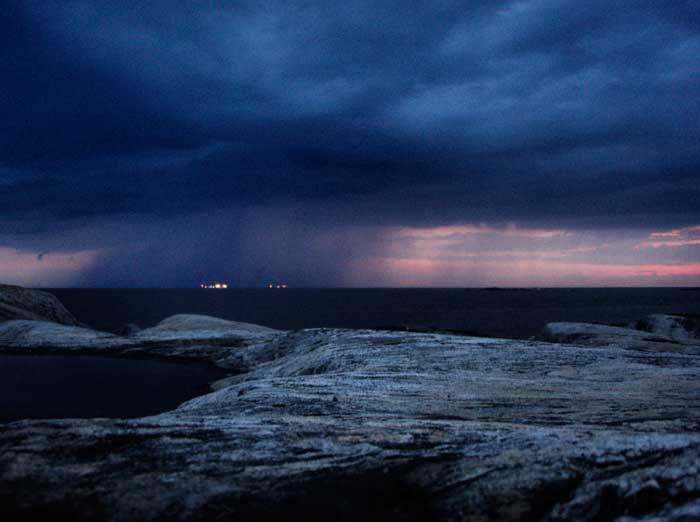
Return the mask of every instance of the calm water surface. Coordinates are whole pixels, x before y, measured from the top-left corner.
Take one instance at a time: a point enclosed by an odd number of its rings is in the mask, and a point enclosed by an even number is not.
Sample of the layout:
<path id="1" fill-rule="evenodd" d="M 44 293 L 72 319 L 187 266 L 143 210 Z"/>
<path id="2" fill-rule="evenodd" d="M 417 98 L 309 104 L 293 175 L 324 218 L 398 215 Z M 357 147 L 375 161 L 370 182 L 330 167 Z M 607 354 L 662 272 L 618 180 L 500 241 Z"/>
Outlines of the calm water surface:
<path id="1" fill-rule="evenodd" d="M 143 327 L 150 326 L 175 313 L 196 313 L 255 323 L 283 329 L 295 329 L 326 326 L 352 328 L 372 328 L 389 325 L 462 330 L 478 334 L 510 338 L 527 338 L 538 333 L 545 323 L 555 321 L 579 321 L 612 324 L 624 324 L 652 313 L 700 313 L 700 291 L 674 288 L 647 288 L 633 289 L 588 288 L 582 289 L 500 290 L 466 289 L 289 289 L 285 290 L 251 289 L 210 290 L 194 289 L 49 289 L 82 321 L 98 329 L 117 332 L 127 323 L 135 323 Z"/>
<path id="2" fill-rule="evenodd" d="M 121 359 L 98 356 L 16 355 L 0 354 L 0 422 L 27 419 L 104 417 L 119 418 L 141 417 L 173 409 L 183 402 L 209 391 L 208 383 L 223 377 L 223 373 L 215 368 L 200 364 L 183 364 L 151 360 Z"/>

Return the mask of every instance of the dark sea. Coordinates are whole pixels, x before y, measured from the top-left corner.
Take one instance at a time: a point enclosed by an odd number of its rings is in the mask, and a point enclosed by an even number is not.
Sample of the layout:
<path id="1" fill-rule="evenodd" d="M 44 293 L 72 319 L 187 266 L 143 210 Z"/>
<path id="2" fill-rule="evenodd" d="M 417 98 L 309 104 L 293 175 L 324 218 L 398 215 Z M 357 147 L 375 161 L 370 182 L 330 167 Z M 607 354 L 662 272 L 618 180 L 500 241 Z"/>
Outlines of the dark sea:
<path id="1" fill-rule="evenodd" d="M 398 328 L 451 330 L 478 335 L 522 339 L 536 335 L 547 322 L 570 321 L 623 325 L 652 313 L 700 314 L 700 289 L 659 288 L 455 289 L 245 289 L 210 290 L 198 289 L 49 289 L 83 322 L 98 329 L 117 333 L 129 322 L 146 328 L 171 315 L 179 313 L 205 314 L 235 320 L 255 323 L 282 329 L 298 329 L 312 327 L 376 328 Z"/>
<path id="2" fill-rule="evenodd" d="M 155 414 L 172 409 L 185 401 L 209 391 L 209 383 L 224 376 L 223 371 L 205 364 L 179 363 L 155 360 L 121 359 L 91 355 L 34 355 L 0 354 L 0 423 L 9 422 L 21 419 L 109 417 L 116 418 L 138 417 Z"/>

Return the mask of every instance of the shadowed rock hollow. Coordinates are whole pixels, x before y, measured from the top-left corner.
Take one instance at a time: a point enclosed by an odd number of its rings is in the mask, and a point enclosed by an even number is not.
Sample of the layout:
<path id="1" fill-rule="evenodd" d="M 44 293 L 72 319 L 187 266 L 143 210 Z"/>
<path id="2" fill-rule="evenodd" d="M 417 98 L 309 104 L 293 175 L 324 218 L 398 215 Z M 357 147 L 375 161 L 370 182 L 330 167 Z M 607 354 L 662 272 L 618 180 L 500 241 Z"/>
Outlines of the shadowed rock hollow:
<path id="1" fill-rule="evenodd" d="M 285 332 L 198 316 L 177 316 L 127 338 L 80 329 L 23 320 L 0 325 L 0 346 L 7 351 L 103 351 L 126 356 L 135 354 L 212 361 L 236 374 L 216 383 L 215 390 L 158 416 L 127 420 L 111 419 L 24 421 L 0 426 L 0 508 L 13 517 L 62 515 L 82 520 L 207 520 L 304 519 L 377 520 L 636 521 L 700 519 L 700 354 L 690 341 L 674 350 L 636 349 L 625 343 L 590 346 L 428 334 L 320 329 Z"/>

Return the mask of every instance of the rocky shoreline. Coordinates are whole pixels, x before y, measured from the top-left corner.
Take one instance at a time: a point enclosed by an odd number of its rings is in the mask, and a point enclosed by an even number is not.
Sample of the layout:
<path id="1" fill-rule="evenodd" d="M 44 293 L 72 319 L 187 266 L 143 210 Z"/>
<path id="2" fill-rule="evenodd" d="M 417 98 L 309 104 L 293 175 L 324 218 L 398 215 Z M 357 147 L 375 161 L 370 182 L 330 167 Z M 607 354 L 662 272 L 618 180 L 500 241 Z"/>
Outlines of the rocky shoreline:
<path id="1" fill-rule="evenodd" d="M 16 286 L 0 284 L 0 322 L 16 319 L 22 319 L 55 322 L 61 324 L 75 326 L 81 326 L 78 321 L 63 305 L 56 297 L 47 292 L 28 289 Z"/>
<path id="2" fill-rule="evenodd" d="M 0 425 L 0 512 L 5 520 L 57 517 L 79 520 L 211 520 L 308 519 L 560 521 L 564 520 L 675 521 L 700 520 L 700 344 L 693 319 L 657 315 L 629 328 L 563 323 L 548 325 L 541 340 L 519 341 L 428 333 L 359 330 L 313 329 L 289 332 L 202 316 L 178 315 L 154 327 L 123 336 L 102 333 L 78 326 L 21 318 L 0 323 L 0 352 L 97 353 L 125 357 L 151 357 L 212 362 L 230 374 L 214 385 L 215 390 L 159 415 L 137 419 L 107 419 L 22 421 Z"/>

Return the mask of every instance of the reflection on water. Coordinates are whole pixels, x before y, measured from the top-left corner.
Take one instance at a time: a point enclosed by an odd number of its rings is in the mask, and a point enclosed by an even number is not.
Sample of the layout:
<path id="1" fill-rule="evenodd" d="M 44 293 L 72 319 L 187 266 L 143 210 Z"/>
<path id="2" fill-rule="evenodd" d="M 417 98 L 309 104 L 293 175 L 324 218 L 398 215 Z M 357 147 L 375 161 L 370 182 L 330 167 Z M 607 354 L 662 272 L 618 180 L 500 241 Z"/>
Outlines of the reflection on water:
<path id="1" fill-rule="evenodd" d="M 100 356 L 50 355 L 0 355 L 0 423 L 21 419 L 110 417 L 115 418 L 141 417 L 173 409 L 183 402 L 208 391 L 208 383 L 222 377 L 223 373 L 215 368 L 200 364 L 183 364 L 152 360 L 120 359 Z"/>

